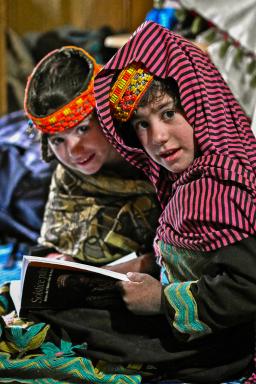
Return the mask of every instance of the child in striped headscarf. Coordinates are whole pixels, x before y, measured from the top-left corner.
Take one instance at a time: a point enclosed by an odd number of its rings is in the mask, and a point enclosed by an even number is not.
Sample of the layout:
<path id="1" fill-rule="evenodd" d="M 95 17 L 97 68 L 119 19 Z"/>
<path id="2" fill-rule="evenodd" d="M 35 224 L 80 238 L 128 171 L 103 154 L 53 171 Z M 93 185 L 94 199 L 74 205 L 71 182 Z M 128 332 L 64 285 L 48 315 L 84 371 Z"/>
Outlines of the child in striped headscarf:
<path id="1" fill-rule="evenodd" d="M 52 258 L 73 260 L 96 265 L 105 265 L 124 256 L 133 251 L 138 251 L 142 255 L 129 263 L 129 269 L 131 264 L 137 265 L 146 258 L 150 250 L 159 212 L 154 191 L 151 184 L 142 173 L 125 162 L 106 139 L 101 130 L 96 115 L 93 83 L 96 74 L 102 68 L 83 48 L 74 46 L 65 46 L 50 52 L 39 61 L 28 79 L 25 95 L 24 106 L 30 124 L 40 135 L 42 146 L 42 156 L 45 161 L 57 160 L 58 165 L 53 175 L 49 196 L 45 211 L 43 224 L 39 240 L 41 252 Z M 122 269 L 125 265 L 110 268 Z M 120 174 L 120 169 L 125 169 L 125 173 Z"/>
<path id="2" fill-rule="evenodd" d="M 156 259 L 161 268 L 161 282 L 144 273 L 128 273 L 131 282 L 120 283 L 124 301 L 131 312 L 141 315 L 156 315 L 164 313 L 169 323 L 170 338 L 174 341 L 168 342 L 169 362 L 165 358 L 166 370 L 177 373 L 173 376 L 197 383 L 218 383 L 224 380 L 250 375 L 253 368 L 254 340 L 254 322 L 256 307 L 256 142 L 251 130 L 249 121 L 216 68 L 205 53 L 184 38 L 152 22 L 147 22 L 140 27 L 97 76 L 95 86 L 98 114 L 104 133 L 114 146 L 128 162 L 143 170 L 155 186 L 163 209 L 154 243 Z"/>

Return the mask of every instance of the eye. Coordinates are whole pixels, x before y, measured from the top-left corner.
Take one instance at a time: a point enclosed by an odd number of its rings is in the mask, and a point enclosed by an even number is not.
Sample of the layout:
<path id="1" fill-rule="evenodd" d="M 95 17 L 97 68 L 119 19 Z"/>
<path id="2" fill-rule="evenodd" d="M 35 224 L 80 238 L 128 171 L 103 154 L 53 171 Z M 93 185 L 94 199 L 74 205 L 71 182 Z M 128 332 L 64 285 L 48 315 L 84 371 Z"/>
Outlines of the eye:
<path id="1" fill-rule="evenodd" d="M 165 110 L 167 111 L 163 111 L 162 116 L 163 119 L 168 120 L 172 119 L 174 117 L 175 113 L 175 111 L 173 110 Z"/>
<path id="2" fill-rule="evenodd" d="M 56 136 L 54 137 L 49 138 L 49 142 L 50 141 L 52 145 L 57 146 L 64 142 L 64 138 Z"/>
<path id="3" fill-rule="evenodd" d="M 90 127 L 89 125 L 81 125 L 77 127 L 77 131 L 78 133 L 82 133 L 82 134 L 88 131 Z"/>
<path id="4" fill-rule="evenodd" d="M 148 122 L 143 120 L 139 121 L 140 120 L 136 121 L 133 124 L 133 126 L 136 132 L 137 131 L 143 129 L 147 129 L 149 126 Z"/>

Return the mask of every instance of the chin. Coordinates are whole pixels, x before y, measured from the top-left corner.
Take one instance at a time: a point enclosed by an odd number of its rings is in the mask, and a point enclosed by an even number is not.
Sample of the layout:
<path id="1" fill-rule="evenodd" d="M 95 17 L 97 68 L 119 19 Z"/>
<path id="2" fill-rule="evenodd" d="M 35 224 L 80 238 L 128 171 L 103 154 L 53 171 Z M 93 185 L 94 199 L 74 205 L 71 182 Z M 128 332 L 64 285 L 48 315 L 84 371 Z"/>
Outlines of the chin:
<path id="1" fill-rule="evenodd" d="M 175 174 L 181 173 L 186 170 L 189 166 L 190 165 L 186 166 L 182 166 L 176 165 L 178 166 L 164 166 L 165 170 L 166 168 L 167 170 L 168 171 Z"/>
<path id="2" fill-rule="evenodd" d="M 93 167 L 93 168 L 88 170 L 84 169 L 79 169 L 79 172 L 86 176 L 94 175 L 95 174 L 99 172 L 102 167 L 103 166 L 99 166 L 97 167 Z"/>

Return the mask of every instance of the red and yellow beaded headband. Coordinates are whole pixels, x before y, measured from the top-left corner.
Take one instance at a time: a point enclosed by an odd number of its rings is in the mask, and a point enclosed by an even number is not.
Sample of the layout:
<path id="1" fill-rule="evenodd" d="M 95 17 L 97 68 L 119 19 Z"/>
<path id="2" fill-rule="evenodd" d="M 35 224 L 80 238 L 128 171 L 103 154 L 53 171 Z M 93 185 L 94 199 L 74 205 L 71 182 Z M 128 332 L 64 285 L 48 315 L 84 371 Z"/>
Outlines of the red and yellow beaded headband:
<path id="1" fill-rule="evenodd" d="M 94 79 L 96 75 L 100 70 L 103 67 L 95 62 L 95 61 L 86 51 L 79 47 L 73 46 L 65 46 L 60 49 L 56 49 L 48 54 L 37 64 L 29 78 L 26 87 L 25 92 L 24 107 L 26 114 L 30 120 L 30 125 L 34 125 L 39 130 L 44 133 L 52 134 L 66 130 L 66 129 L 74 127 L 87 117 L 94 109 L 96 104 L 94 94 Z M 76 98 L 72 99 L 69 103 L 63 106 L 54 112 L 44 117 L 34 116 L 29 109 L 29 94 L 31 83 L 42 65 L 52 56 L 63 51 L 70 51 L 70 54 L 75 54 L 81 56 L 86 62 L 90 72 L 87 74 L 86 89 L 79 94 Z"/>
<path id="2" fill-rule="evenodd" d="M 138 104 L 142 97 L 145 93 L 149 87 L 153 80 L 153 76 L 148 73 L 144 67 L 140 64 L 135 62 L 121 71 L 116 81 L 112 87 L 110 94 L 110 106 L 112 111 L 113 117 L 120 121 L 124 122 L 128 121 Z"/>

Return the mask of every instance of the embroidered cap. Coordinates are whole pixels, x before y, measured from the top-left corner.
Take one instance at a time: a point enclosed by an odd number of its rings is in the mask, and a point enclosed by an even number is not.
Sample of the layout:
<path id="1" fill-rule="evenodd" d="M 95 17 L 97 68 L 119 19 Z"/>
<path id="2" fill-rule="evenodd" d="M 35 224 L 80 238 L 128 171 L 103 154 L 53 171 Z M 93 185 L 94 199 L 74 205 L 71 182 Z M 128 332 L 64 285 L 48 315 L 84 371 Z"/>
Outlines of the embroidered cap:
<path id="1" fill-rule="evenodd" d="M 147 72 L 145 68 L 140 64 L 134 62 L 129 66 L 122 70 L 119 75 L 110 92 L 110 106 L 112 111 L 113 117 L 120 121 L 124 122 L 128 121 L 138 104 L 142 97 L 145 93 L 149 87 L 153 80 L 153 76 Z"/>
<path id="2" fill-rule="evenodd" d="M 94 94 L 94 78 L 103 66 L 97 64 L 95 61 L 86 51 L 79 47 L 73 46 L 65 46 L 63 47 L 52 51 L 43 58 L 36 66 L 28 79 L 25 91 L 24 108 L 27 116 L 33 123 L 35 127 L 42 132 L 52 134 L 66 130 L 75 126 L 78 124 L 90 114 L 91 114 L 96 104 Z M 29 108 L 30 102 L 30 89 L 32 82 L 40 76 L 41 69 L 49 59 L 53 60 L 55 55 L 64 51 L 67 55 L 67 59 L 72 55 L 76 55 L 82 57 L 85 62 L 85 68 L 87 69 L 85 82 L 84 85 L 84 90 L 76 97 L 66 104 L 47 116 L 42 117 L 34 115 Z"/>

